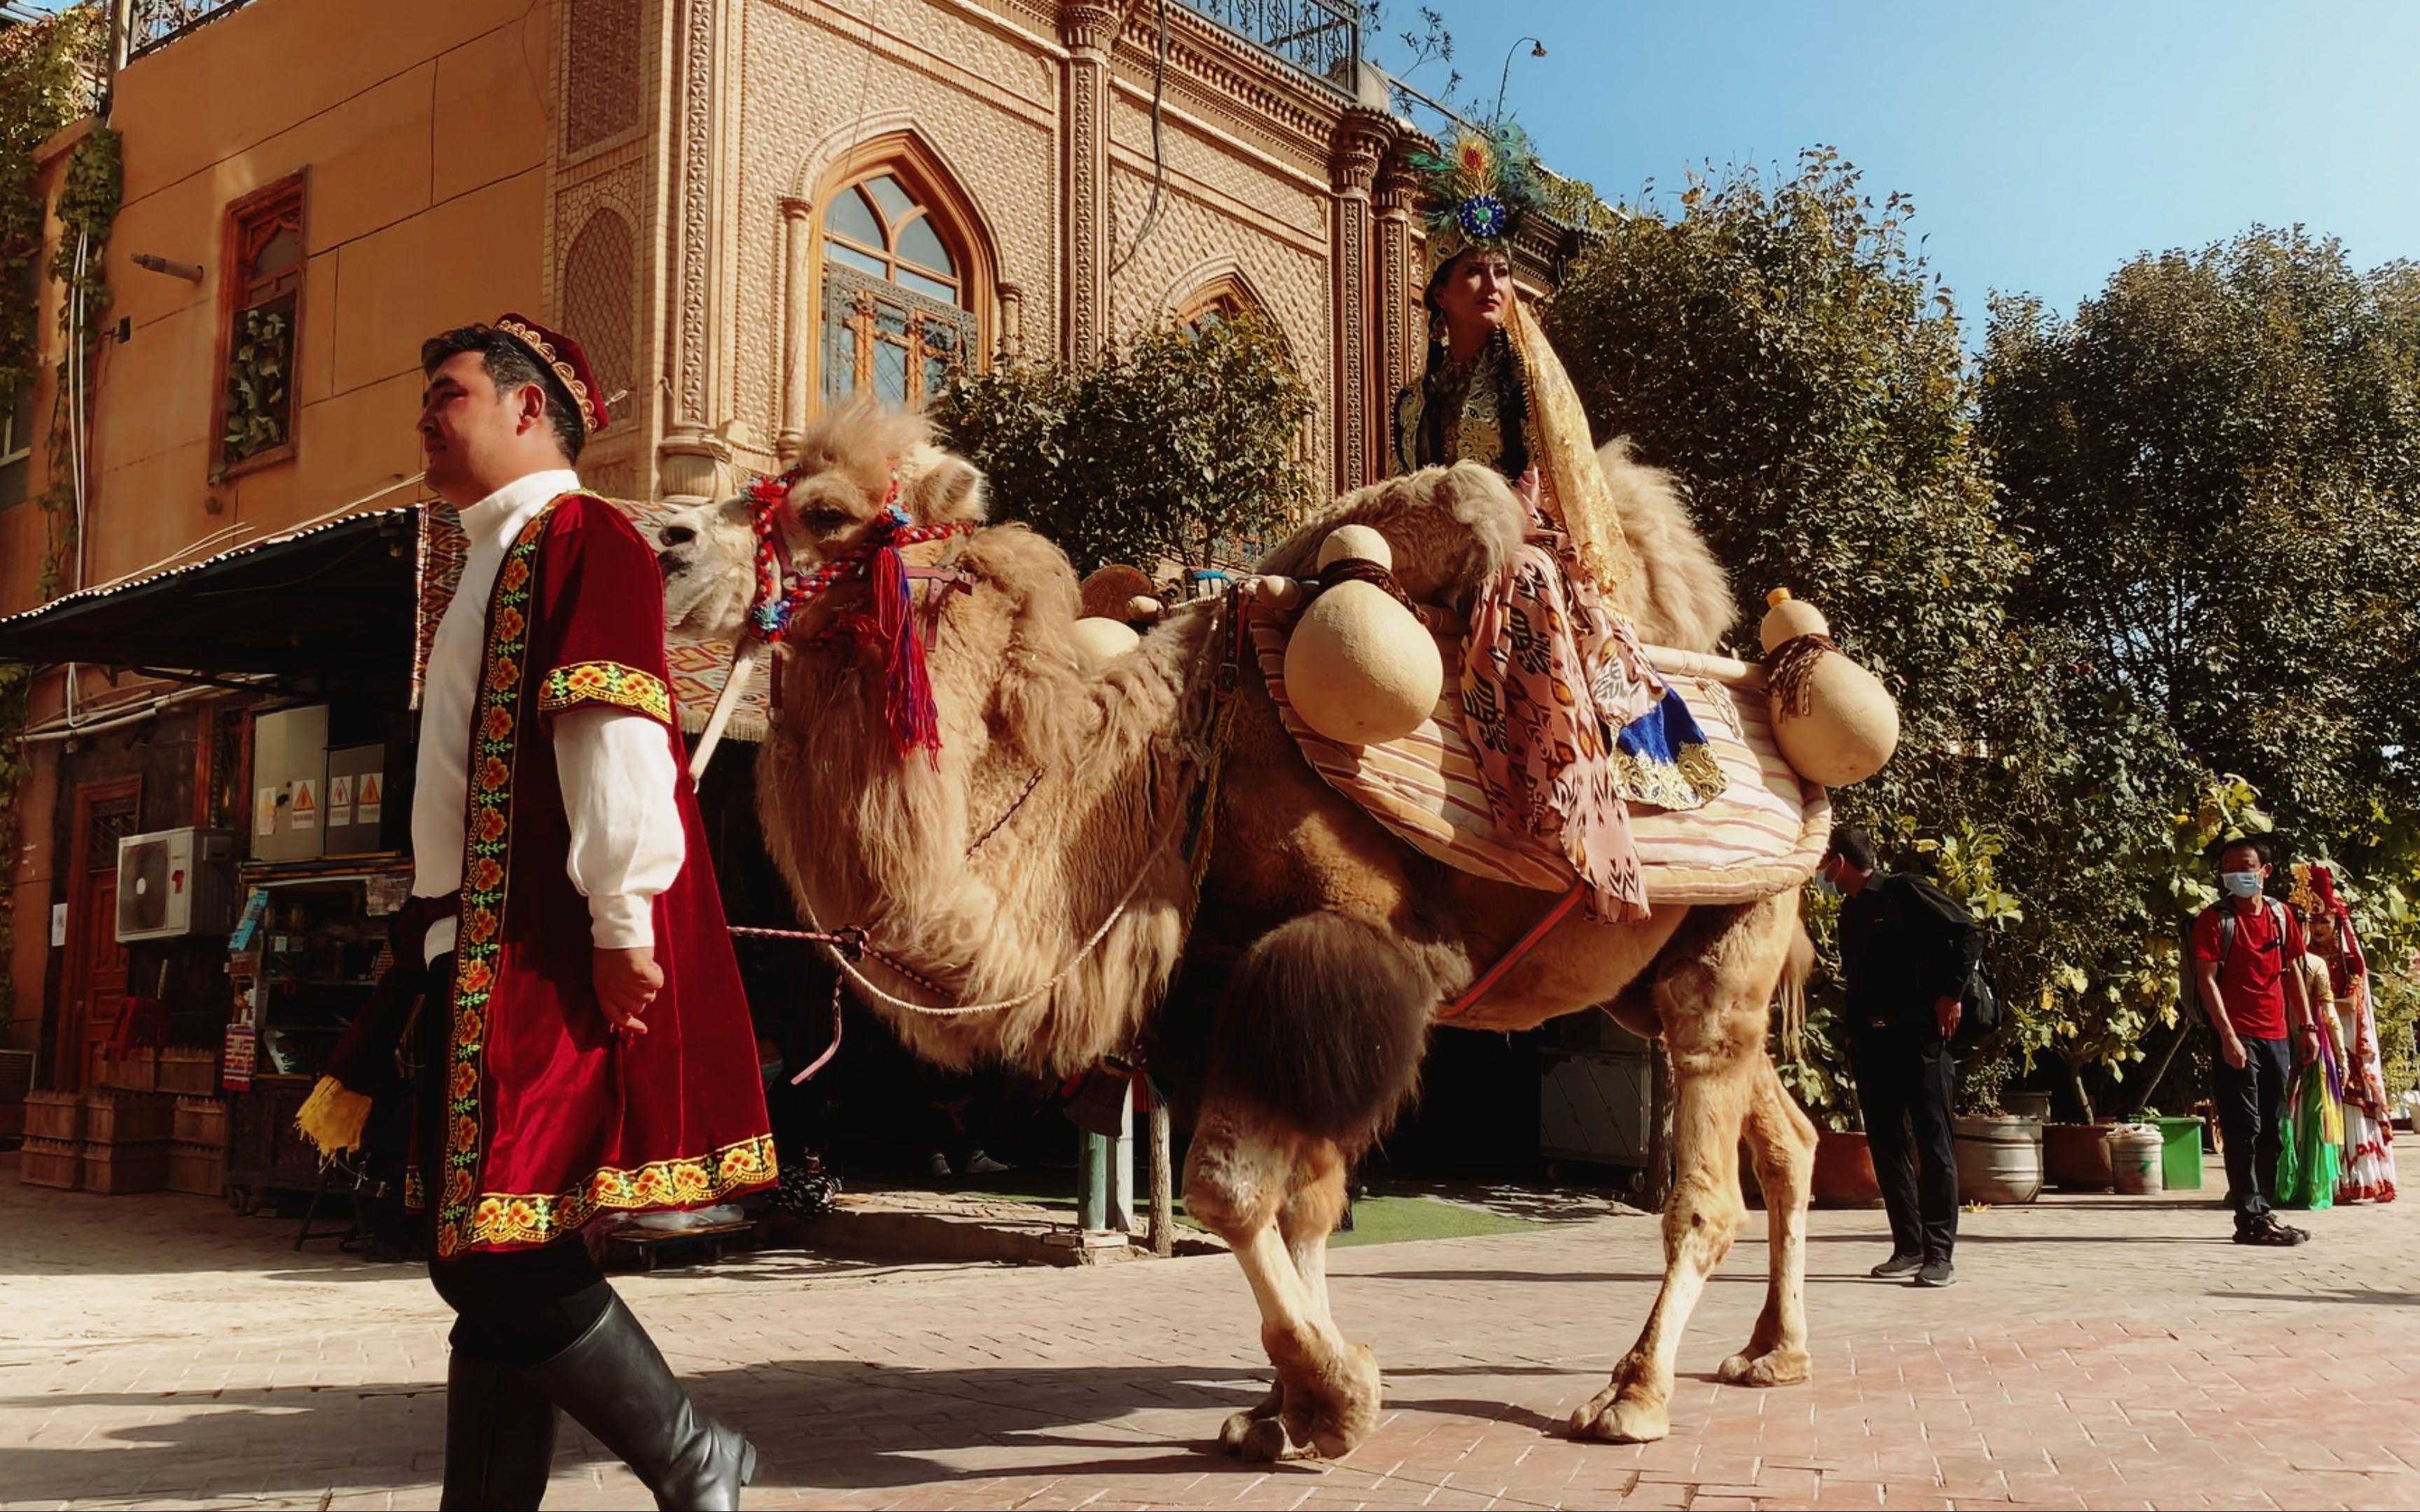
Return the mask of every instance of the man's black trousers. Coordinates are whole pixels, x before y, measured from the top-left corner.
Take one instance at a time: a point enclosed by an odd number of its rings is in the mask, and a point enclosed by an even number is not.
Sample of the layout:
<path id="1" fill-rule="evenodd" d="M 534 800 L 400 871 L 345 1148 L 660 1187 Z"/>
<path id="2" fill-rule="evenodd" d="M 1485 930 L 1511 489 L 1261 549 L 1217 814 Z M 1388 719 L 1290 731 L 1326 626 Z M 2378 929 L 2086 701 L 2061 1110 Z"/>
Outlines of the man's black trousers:
<path id="1" fill-rule="evenodd" d="M 2224 1141 L 2229 1205 L 2236 1212 L 2239 1232 L 2260 1228 L 2272 1219 L 2291 1067 L 2288 1040 L 2244 1038 L 2246 1063 L 2241 1071 L 2227 1064 L 2223 1054 L 2216 1057 L 2212 1068 L 2216 1106 Z"/>
<path id="2" fill-rule="evenodd" d="M 539 1248 L 465 1253 L 449 1259 L 436 1258 L 432 1199 L 429 1251 L 431 1283 L 458 1318 L 450 1337 L 453 1347 L 494 1365 L 526 1368 L 554 1357 L 581 1338 L 604 1312 L 613 1294 L 580 1236 Z M 421 1121 L 419 1150 L 426 1188 L 433 1199 L 440 1189 L 439 1165 L 442 1157 L 442 1087 L 455 960 L 449 954 L 431 965 L 431 989 L 414 1026 L 415 1091 Z"/>
<path id="3" fill-rule="evenodd" d="M 1851 1042 L 1850 1057 L 1874 1168 L 1886 1208 L 1896 1254 L 1942 1260 L 1950 1259 L 1956 1240 L 1959 1201 L 1952 1123 L 1955 1063 L 1941 1038 L 1883 1029 L 1869 1031 Z"/>

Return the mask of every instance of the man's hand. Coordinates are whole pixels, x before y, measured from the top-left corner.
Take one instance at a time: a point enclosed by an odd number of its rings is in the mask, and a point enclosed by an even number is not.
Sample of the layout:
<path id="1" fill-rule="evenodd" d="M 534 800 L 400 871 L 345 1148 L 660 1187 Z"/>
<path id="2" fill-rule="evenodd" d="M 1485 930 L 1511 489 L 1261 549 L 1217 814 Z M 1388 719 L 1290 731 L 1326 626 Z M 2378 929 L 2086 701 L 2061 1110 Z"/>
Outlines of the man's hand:
<path id="1" fill-rule="evenodd" d="M 1936 1001 L 1935 1011 L 1942 1036 L 1946 1041 L 1953 1035 L 1962 1016 L 1962 1003 L 1957 996 L 1945 996 Z"/>
<path id="2" fill-rule="evenodd" d="M 2247 1062 L 2247 1053 L 2240 1037 L 2230 1030 L 2221 1034 L 2221 1049 L 2225 1059 L 2230 1067 L 2239 1071 L 2243 1069 Z"/>
<path id="3" fill-rule="evenodd" d="M 1533 512 L 1542 506 L 1542 480 L 1538 468 L 1533 465 L 1525 471 L 1515 486 L 1516 496 Z"/>
<path id="4" fill-rule="evenodd" d="M 2301 1052 L 2301 1063 L 2305 1065 L 2318 1063 L 2321 1057 L 2321 1043 L 2319 1028 L 2314 1024 L 2305 1024 L 2297 1038 Z"/>
<path id="5" fill-rule="evenodd" d="M 614 1032 L 636 1036 L 649 1032 L 641 1016 L 661 990 L 665 978 L 655 961 L 651 946 L 624 949 L 596 949 L 593 952 L 593 980 L 599 1003 Z"/>

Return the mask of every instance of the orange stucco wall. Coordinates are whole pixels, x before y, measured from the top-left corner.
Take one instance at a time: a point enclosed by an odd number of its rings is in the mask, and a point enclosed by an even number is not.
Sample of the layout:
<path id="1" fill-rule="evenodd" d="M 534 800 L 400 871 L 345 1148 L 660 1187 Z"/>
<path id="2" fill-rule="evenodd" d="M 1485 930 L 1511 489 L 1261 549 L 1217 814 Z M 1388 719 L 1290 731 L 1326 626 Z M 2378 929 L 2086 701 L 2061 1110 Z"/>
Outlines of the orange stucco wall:
<path id="1" fill-rule="evenodd" d="M 112 124 L 123 134 L 124 204 L 107 249 L 111 327 L 125 319 L 128 340 L 104 339 L 96 364 L 85 581 L 97 584 L 146 567 L 202 537 L 239 525 L 247 538 L 338 509 L 416 472 L 417 345 L 436 329 L 540 303 L 550 84 L 548 8 L 482 0 L 254 0 L 253 4 L 128 66 L 119 75 Z M 309 261 L 299 316 L 294 458 L 213 485 L 208 477 L 225 309 L 221 281 L 226 205 L 300 169 L 309 174 L 304 224 Z M 0 520 L 0 544 L 13 560 L 0 581 L 0 612 L 27 607 L 30 576 L 17 565 L 25 521 Z M 200 285 L 133 266 L 138 252 L 205 267 Z"/>

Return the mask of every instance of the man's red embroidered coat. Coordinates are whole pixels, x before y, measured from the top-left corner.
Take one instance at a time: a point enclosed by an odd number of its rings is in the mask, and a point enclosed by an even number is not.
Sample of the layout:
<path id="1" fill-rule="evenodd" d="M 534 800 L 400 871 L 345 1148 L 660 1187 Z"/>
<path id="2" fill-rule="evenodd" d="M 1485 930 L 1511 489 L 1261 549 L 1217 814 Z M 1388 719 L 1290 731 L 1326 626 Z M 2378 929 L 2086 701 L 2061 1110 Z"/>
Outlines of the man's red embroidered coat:
<path id="1" fill-rule="evenodd" d="M 655 555 L 618 510 L 595 495 L 566 494 L 539 513 L 504 556 L 489 609 L 480 690 L 472 719 L 464 877 L 453 1008 L 443 1074 L 443 1146 L 431 1181 L 439 1255 L 543 1244 L 571 1233 L 605 1209 L 696 1208 L 773 1181 L 777 1174 L 753 1034 L 673 710 L 663 639 L 662 588 Z M 570 834 L 550 733 L 556 714 L 601 702 L 659 722 L 674 753 L 687 857 L 673 886 L 653 901 L 654 951 L 665 986 L 644 1016 L 648 1032 L 626 1041 L 613 1034 L 594 991 L 589 908 L 567 873 Z"/>

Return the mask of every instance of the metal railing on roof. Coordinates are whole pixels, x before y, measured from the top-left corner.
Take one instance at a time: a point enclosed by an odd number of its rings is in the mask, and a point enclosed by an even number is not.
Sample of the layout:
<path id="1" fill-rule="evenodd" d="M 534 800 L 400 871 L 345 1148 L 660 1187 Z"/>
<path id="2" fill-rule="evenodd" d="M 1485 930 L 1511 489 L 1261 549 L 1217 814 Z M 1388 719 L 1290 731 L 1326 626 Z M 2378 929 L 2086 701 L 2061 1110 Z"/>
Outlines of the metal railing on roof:
<path id="1" fill-rule="evenodd" d="M 1356 0 L 1180 0 L 1187 8 L 1213 21 L 1315 80 L 1348 94 L 1354 93 L 1361 61 L 1361 10 Z"/>
<path id="2" fill-rule="evenodd" d="M 251 2 L 248 0 L 132 0 L 127 55 L 130 61 L 166 46 Z"/>

